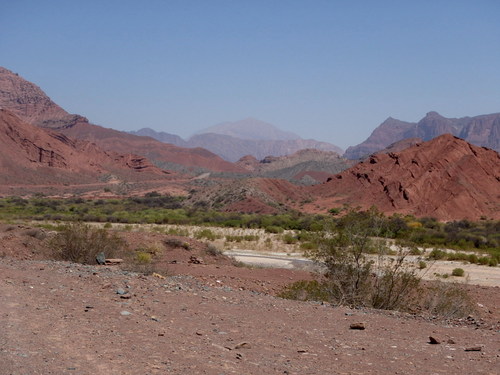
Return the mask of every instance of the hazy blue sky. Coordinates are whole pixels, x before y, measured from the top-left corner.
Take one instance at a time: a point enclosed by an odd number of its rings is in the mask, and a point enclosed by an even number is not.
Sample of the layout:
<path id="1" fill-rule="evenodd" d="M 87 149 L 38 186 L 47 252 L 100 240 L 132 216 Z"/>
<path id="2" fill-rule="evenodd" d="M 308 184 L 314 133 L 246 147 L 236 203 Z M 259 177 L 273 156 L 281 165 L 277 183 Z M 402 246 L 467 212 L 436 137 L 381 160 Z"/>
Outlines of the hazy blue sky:
<path id="1" fill-rule="evenodd" d="M 60 0 L 0 0 L 0 64 L 38 85 L 56 102 L 70 112 L 87 116 L 91 122 L 122 130 L 131 130 L 148 127 L 186 137 L 200 129 L 217 123 L 255 117 L 302 136 L 331 142 L 345 148 L 363 141 L 377 125 L 390 116 L 408 121 L 417 121 L 429 111 L 435 110 L 447 117 L 458 117 L 500 112 L 500 0 L 426 0 L 306 1 L 212 0 L 194 1 Z"/>

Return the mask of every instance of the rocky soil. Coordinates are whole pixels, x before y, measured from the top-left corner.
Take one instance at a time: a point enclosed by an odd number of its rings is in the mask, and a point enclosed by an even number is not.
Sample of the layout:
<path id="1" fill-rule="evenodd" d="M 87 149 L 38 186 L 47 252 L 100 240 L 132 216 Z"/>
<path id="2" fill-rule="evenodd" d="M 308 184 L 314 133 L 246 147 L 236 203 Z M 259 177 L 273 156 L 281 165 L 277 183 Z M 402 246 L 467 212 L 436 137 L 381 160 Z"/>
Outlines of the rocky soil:
<path id="1" fill-rule="evenodd" d="M 44 237 L 27 227 L 3 226 L 1 231 L 0 286 L 0 366 L 2 374 L 346 374 L 497 374 L 500 362 L 499 320 L 500 288 L 470 286 L 472 295 L 478 304 L 478 312 L 466 319 L 445 321 L 434 318 L 365 309 L 357 310 L 325 304 L 284 300 L 273 296 L 282 285 L 308 276 L 304 273 L 288 270 L 237 268 L 232 261 L 219 255 L 209 255 L 201 244 L 189 239 L 190 250 L 166 247 L 159 258 L 164 267 L 158 275 L 146 275 L 122 270 L 115 266 L 88 266 L 44 259 Z M 146 233 L 129 233 L 125 235 L 131 247 L 149 241 L 162 241 L 165 235 Z"/>

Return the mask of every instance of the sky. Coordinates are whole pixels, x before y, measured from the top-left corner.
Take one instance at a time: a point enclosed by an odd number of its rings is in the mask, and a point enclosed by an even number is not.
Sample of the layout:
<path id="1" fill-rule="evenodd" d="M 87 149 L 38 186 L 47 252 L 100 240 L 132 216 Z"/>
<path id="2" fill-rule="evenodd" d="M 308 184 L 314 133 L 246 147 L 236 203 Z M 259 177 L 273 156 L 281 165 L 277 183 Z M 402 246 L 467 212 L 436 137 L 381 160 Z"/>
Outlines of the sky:
<path id="1" fill-rule="evenodd" d="M 150 0 L 146 1 L 112 0 L 0 0 L 0 65 L 17 73 L 40 87 L 57 103 L 69 112 L 85 116 L 93 123 L 120 130 L 137 130 L 144 127 L 188 137 L 200 129 L 222 122 L 254 117 L 301 136 L 333 143 L 343 148 L 360 143 L 388 116 L 415 123 L 432 110 L 446 117 L 461 117 L 500 112 L 500 0 L 377 0 L 230 0 Z"/>

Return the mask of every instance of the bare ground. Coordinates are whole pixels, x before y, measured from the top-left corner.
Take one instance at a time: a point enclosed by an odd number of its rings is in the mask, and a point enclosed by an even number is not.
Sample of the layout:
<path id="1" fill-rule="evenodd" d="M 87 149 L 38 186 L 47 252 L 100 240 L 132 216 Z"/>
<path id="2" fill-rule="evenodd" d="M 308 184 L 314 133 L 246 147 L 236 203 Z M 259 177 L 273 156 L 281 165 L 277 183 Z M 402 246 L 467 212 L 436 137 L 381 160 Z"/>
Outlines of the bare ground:
<path id="1" fill-rule="evenodd" d="M 26 228 L 17 228 L 2 233 L 0 250 L 5 256 L 0 259 L 0 374 L 345 374 L 497 374 L 500 362 L 499 322 L 500 288 L 467 286 L 478 304 L 478 313 L 464 320 L 444 321 L 405 314 L 362 309 L 356 310 L 324 304 L 299 302 L 280 299 L 272 295 L 283 285 L 308 275 L 292 270 L 254 269 L 235 266 L 223 257 L 210 257 L 199 252 L 193 242 L 192 253 L 204 260 L 202 264 L 190 264 L 186 253 L 176 249 L 167 250 L 162 261 L 170 275 L 164 278 L 139 274 L 105 266 L 90 266 L 40 259 L 37 239 L 23 234 Z M 161 240 L 161 235 L 131 233 L 128 240 L 139 243 L 147 238 L 152 241 Z M 364 323 L 365 330 L 350 330 L 350 323 Z M 441 344 L 429 344 L 429 336 L 436 338 Z M 472 347 L 479 351 L 465 351 Z"/>

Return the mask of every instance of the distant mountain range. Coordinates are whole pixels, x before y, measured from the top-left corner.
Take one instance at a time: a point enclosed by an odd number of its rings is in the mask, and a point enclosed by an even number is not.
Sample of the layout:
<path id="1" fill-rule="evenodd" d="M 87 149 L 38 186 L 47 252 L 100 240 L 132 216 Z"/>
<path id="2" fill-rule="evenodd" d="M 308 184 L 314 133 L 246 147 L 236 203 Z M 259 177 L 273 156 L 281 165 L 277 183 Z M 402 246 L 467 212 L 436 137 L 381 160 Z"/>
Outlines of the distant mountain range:
<path id="1" fill-rule="evenodd" d="M 176 135 L 163 132 L 157 132 L 149 128 L 145 128 L 131 132 L 132 134 L 151 137 L 161 141 L 183 147 L 201 147 L 211 151 L 228 161 L 235 162 L 244 156 L 251 155 L 259 160 L 269 156 L 280 156 L 289 155 L 303 149 L 315 149 L 325 151 L 332 151 L 341 155 L 344 151 L 337 146 L 330 143 L 318 141 L 310 139 L 306 140 L 293 133 L 283 131 L 268 123 L 252 118 L 234 122 L 228 122 L 210 127 L 198 132 L 186 141 Z"/>
<path id="2" fill-rule="evenodd" d="M 426 116 L 417 123 L 401 121 L 390 117 L 377 127 L 367 139 L 362 143 L 347 149 L 344 156 L 349 159 L 363 159 L 371 154 L 381 150 L 394 143 L 407 138 L 419 138 L 425 141 L 430 140 L 440 135 L 449 133 L 454 135 L 476 145 L 490 148 L 500 152 L 500 113 L 472 117 L 454 118 L 446 118 L 435 112 L 429 112 Z"/>

